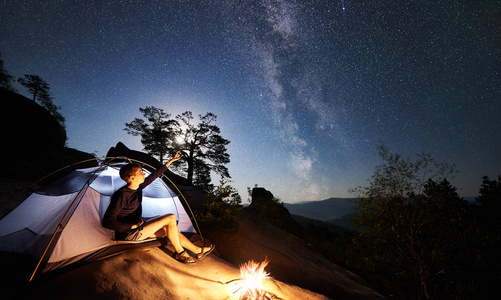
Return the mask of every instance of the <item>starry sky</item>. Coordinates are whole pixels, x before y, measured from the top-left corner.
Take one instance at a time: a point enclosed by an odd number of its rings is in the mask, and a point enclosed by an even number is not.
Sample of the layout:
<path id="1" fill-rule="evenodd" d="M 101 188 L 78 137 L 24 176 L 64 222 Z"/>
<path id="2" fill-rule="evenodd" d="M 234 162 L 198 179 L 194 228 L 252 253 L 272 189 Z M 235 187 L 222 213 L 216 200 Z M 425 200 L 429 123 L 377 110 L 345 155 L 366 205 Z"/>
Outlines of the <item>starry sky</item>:
<path id="1" fill-rule="evenodd" d="M 103 156 L 119 141 L 136 150 L 142 150 L 140 139 L 124 132 L 124 123 L 140 117 L 139 107 L 156 106 L 175 116 L 185 111 L 196 114 L 215 113 L 222 136 L 231 142 L 228 146 L 231 162 L 227 166 L 235 186 L 244 200 L 248 198 L 247 187 L 262 186 L 286 203 L 337 197 L 355 197 L 347 191 L 357 186 L 367 186 L 376 165 L 382 163 L 376 151 L 379 143 L 385 143 L 392 151 L 410 158 L 421 152 L 430 153 L 436 160 L 455 165 L 460 173 L 451 181 L 463 197 L 477 196 L 484 174 L 494 180 L 501 172 L 501 1 L 344 0 L 237 0 L 180 1 L 174 0 L 129 1 L 87 0 L 1 0 L 0 5 L 0 53 L 7 71 L 18 78 L 26 74 L 37 74 L 50 84 L 52 96 L 66 118 L 69 147 Z M 15 85 L 21 94 L 28 95 L 23 86 Z"/>

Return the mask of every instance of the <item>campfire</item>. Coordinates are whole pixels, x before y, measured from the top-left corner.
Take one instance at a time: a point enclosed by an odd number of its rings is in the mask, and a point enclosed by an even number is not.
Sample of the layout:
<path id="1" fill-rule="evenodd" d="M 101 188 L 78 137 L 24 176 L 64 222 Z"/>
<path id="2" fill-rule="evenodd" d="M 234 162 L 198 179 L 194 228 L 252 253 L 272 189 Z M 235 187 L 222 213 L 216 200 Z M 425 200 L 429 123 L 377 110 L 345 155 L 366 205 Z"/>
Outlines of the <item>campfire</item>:
<path id="1" fill-rule="evenodd" d="M 265 300 L 278 299 L 277 296 L 269 292 L 265 291 L 262 285 L 262 280 L 271 278 L 267 272 L 264 269 L 267 265 L 269 261 L 265 260 L 259 264 L 252 260 L 240 266 L 240 270 L 241 278 L 235 279 L 228 282 L 225 284 L 231 284 L 233 294 L 241 300 Z"/>

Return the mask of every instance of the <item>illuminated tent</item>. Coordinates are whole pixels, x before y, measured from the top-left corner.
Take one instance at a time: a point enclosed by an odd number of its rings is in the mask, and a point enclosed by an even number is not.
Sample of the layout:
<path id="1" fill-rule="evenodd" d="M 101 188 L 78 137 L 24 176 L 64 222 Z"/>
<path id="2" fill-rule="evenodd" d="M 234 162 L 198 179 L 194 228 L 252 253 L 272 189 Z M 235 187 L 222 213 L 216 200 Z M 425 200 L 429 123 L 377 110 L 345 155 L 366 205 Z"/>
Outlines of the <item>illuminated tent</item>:
<path id="1" fill-rule="evenodd" d="M 109 204 L 111 195 L 126 183 L 119 176 L 119 169 L 125 163 L 115 164 L 107 164 L 97 167 L 77 169 L 64 177 L 34 192 L 15 209 L 3 218 L 0 222 L 0 251 L 22 253 L 36 257 L 39 262 L 34 274 L 38 271 L 44 272 L 56 269 L 78 262 L 86 262 L 98 260 L 130 249 L 131 245 L 155 242 L 159 245 L 159 240 L 153 239 L 136 242 L 113 240 L 113 231 L 101 226 L 101 221 Z M 189 234 L 196 232 L 190 219 L 178 196 L 166 184 L 162 179 L 158 178 L 143 191 L 143 218 L 147 219 L 166 214 L 174 214 L 178 222 L 178 227 L 181 232 Z"/>

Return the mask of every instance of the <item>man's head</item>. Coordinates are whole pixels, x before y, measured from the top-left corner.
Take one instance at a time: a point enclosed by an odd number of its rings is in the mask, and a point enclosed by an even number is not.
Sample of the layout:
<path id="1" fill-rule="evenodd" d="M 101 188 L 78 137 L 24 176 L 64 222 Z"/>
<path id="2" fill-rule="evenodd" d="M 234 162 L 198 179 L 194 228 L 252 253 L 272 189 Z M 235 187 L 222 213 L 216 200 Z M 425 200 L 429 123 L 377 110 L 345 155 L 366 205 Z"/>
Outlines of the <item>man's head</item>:
<path id="1" fill-rule="evenodd" d="M 143 180 L 141 181 L 144 181 L 144 173 L 140 164 L 134 163 L 130 163 L 121 167 L 119 173 L 121 179 L 128 183 L 130 183 L 138 179 L 138 178 Z"/>

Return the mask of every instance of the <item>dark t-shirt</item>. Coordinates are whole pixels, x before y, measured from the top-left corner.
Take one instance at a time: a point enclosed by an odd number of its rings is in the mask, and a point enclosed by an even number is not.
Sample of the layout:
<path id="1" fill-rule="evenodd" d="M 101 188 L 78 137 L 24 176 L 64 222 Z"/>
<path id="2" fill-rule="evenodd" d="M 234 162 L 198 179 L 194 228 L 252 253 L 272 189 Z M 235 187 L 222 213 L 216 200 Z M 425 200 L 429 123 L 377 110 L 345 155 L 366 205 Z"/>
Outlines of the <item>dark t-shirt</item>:
<path id="1" fill-rule="evenodd" d="M 143 183 L 139 186 L 137 190 L 133 190 L 125 186 L 116 191 L 111 198 L 110 204 L 106 211 L 102 221 L 103 228 L 104 227 L 115 231 L 115 239 L 122 240 L 132 231 L 131 226 L 140 222 L 142 213 L 142 193 L 143 189 L 160 176 L 168 169 L 165 165 L 158 169 L 147 177 Z"/>

